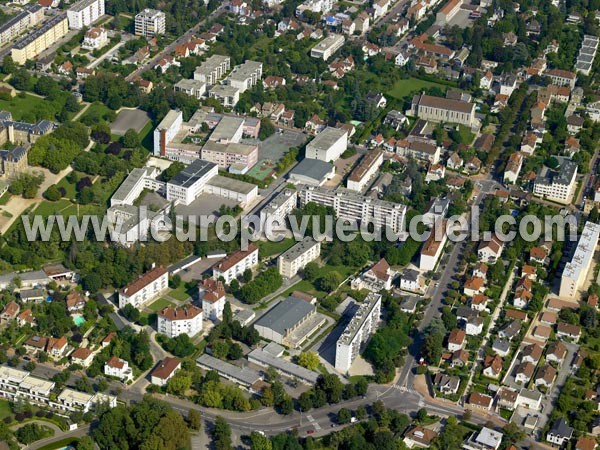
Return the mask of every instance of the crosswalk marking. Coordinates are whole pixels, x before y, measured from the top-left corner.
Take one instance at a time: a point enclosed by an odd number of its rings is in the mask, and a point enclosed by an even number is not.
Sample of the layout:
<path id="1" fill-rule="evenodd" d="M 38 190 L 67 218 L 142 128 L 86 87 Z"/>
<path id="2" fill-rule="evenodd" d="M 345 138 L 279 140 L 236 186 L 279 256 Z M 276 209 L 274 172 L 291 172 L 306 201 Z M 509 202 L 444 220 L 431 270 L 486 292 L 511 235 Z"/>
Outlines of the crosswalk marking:
<path id="1" fill-rule="evenodd" d="M 307 415 L 306 417 L 309 422 L 313 425 L 315 430 L 318 431 L 322 429 L 318 423 L 311 415 Z"/>

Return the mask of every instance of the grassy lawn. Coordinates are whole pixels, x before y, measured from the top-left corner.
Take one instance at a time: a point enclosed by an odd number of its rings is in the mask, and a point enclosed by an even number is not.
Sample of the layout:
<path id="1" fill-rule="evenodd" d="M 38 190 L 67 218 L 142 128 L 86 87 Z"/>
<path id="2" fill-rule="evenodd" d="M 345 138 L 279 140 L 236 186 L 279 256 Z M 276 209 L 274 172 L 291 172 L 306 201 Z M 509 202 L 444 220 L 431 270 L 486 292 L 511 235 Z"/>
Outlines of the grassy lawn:
<path id="1" fill-rule="evenodd" d="M 152 121 L 148 121 L 148 122 L 140 132 L 139 137 L 143 147 L 147 149 L 148 151 L 153 152 L 153 131 L 154 127 Z"/>
<path id="2" fill-rule="evenodd" d="M 83 122 L 86 117 L 90 116 L 95 117 L 99 117 L 104 118 L 105 115 L 109 114 L 114 114 L 114 112 L 104 104 L 97 102 L 93 102 L 88 108 L 80 117 L 79 120 Z"/>
<path id="3" fill-rule="evenodd" d="M 169 306 L 173 306 L 173 303 L 164 298 L 160 298 L 157 300 L 148 307 L 151 311 L 155 312 L 158 311 L 163 308 Z"/>
<path id="4" fill-rule="evenodd" d="M 23 120 L 24 117 L 31 116 L 32 112 L 39 108 L 46 109 L 49 103 L 45 99 L 27 94 L 23 95 L 19 94 L 18 95 L 8 100 L 4 100 L 0 99 L 0 110 L 5 110 L 11 112 L 13 119 L 17 121 Z"/>
<path id="5" fill-rule="evenodd" d="M 319 290 L 314 284 L 307 280 L 302 280 L 292 286 L 281 294 L 282 297 L 287 297 L 294 291 L 300 291 L 308 293 L 320 298 L 326 297 L 327 293 Z M 348 266 L 337 266 L 325 265 L 320 268 L 320 277 L 334 271 L 341 275 L 343 279 L 345 279 L 352 274 L 356 272 L 356 268 Z"/>
<path id="6" fill-rule="evenodd" d="M 6 205 L 10 199 L 12 195 L 8 191 L 0 197 L 0 205 Z"/>
<path id="7" fill-rule="evenodd" d="M 387 92 L 390 96 L 401 99 L 406 96 L 419 91 L 423 89 L 434 87 L 438 87 L 445 91 L 449 86 L 415 78 L 409 78 L 407 79 L 400 80 Z"/>
<path id="8" fill-rule="evenodd" d="M 48 217 L 49 215 L 61 213 L 72 205 L 69 200 L 64 199 L 56 202 L 44 201 L 34 210 L 34 214 L 43 216 L 44 217 Z"/>
<path id="9" fill-rule="evenodd" d="M 56 450 L 65 448 L 69 447 L 75 448 L 80 439 L 74 438 L 67 438 L 48 444 L 39 448 L 39 450 Z"/>
<path id="10" fill-rule="evenodd" d="M 4 419 L 12 414 L 12 410 L 9 402 L 5 400 L 0 400 L 0 420 Z"/>
<path id="11" fill-rule="evenodd" d="M 76 190 L 75 183 L 71 183 L 68 181 L 66 175 L 65 177 L 61 179 L 59 183 L 57 185 L 58 188 L 62 188 L 61 187 L 65 189 L 66 193 L 64 197 L 70 199 L 70 200 L 74 200 L 76 196 Z"/>
<path id="12" fill-rule="evenodd" d="M 279 242 L 261 241 L 255 242 L 259 248 L 259 254 L 260 258 L 264 259 L 283 252 L 287 250 L 293 246 L 297 242 L 292 238 L 287 238 Z"/>
<path id="13" fill-rule="evenodd" d="M 174 289 L 170 291 L 167 295 L 168 295 L 173 298 L 180 301 L 186 301 L 190 296 L 186 288 L 185 284 L 181 284 L 177 289 Z"/>

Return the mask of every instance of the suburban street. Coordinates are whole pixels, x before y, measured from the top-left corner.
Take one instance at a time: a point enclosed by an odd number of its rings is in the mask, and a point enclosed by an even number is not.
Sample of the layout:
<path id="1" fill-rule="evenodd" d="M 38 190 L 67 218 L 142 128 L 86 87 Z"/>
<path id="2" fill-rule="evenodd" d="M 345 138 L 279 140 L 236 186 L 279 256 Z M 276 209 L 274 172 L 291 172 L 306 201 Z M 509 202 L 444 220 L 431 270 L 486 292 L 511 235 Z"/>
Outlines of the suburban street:
<path id="1" fill-rule="evenodd" d="M 156 65 L 159 60 L 173 52 L 177 46 L 190 40 L 193 35 L 209 20 L 214 19 L 226 11 L 229 4 L 229 1 L 223 1 L 218 8 L 214 11 L 205 19 L 201 21 L 163 49 L 163 50 L 158 53 L 151 59 L 137 68 L 125 78 L 128 82 L 134 79 L 146 70 L 151 69 Z"/>

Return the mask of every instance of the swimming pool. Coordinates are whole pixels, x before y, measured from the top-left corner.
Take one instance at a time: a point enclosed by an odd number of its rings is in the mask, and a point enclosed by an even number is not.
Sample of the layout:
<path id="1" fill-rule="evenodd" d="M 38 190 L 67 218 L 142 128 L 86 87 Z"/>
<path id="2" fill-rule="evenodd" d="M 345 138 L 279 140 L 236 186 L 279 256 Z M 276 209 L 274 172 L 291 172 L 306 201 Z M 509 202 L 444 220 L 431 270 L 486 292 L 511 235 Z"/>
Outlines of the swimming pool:
<path id="1" fill-rule="evenodd" d="M 72 316 L 74 324 L 79 327 L 81 327 L 86 321 L 83 315 L 78 314 Z"/>

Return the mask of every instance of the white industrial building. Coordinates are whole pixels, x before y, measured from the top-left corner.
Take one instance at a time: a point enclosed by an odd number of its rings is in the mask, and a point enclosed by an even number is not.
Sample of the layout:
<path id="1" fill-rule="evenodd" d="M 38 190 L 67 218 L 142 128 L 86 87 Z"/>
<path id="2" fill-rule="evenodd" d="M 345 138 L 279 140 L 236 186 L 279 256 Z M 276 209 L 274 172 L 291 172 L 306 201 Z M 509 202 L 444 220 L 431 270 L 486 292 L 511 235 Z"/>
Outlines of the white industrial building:
<path id="1" fill-rule="evenodd" d="M 350 369 L 352 363 L 359 354 L 362 346 L 367 343 L 369 339 L 376 330 L 380 319 L 381 311 L 381 295 L 376 293 L 369 293 L 356 312 L 338 340 L 336 346 L 335 369 L 343 373 L 347 373 Z"/>
<path id="2" fill-rule="evenodd" d="M 246 269 L 253 269 L 258 263 L 258 247 L 251 242 L 246 250 L 239 250 L 229 255 L 212 268 L 213 275 L 217 280 L 222 276 L 226 284 L 228 284 L 234 279 L 243 274 Z"/>
<path id="3" fill-rule="evenodd" d="M 281 275 L 287 278 L 292 278 L 310 262 L 316 260 L 320 255 L 320 242 L 316 241 L 311 237 L 307 236 L 300 242 L 296 244 L 278 257 L 278 268 Z"/>
<path id="4" fill-rule="evenodd" d="M 102 16 L 105 14 L 105 0 L 81 0 L 69 6 L 67 10 L 67 16 L 70 29 L 81 29 L 85 27 L 88 27 L 98 20 Z"/>
<path id="5" fill-rule="evenodd" d="M 174 338 L 182 334 L 187 334 L 190 338 L 202 331 L 203 325 L 203 311 L 198 307 L 190 304 L 180 307 L 173 307 L 169 306 L 162 309 L 157 313 L 157 329 L 158 333 L 164 334 L 171 338 Z"/>
<path id="6" fill-rule="evenodd" d="M 165 33 L 166 19 L 165 13 L 157 10 L 146 8 L 135 16 L 135 35 L 151 38 Z"/>
<path id="7" fill-rule="evenodd" d="M 176 175 L 167 182 L 166 191 L 166 199 L 179 204 L 188 205 L 194 201 L 204 190 L 209 180 L 218 176 L 218 166 L 214 163 L 198 159 L 183 169 L 180 173 Z"/>
<path id="8" fill-rule="evenodd" d="M 343 35 L 331 34 L 313 47 L 311 50 L 311 57 L 322 59 L 326 61 L 338 50 L 344 45 L 345 39 Z"/>
<path id="9" fill-rule="evenodd" d="M 126 304 L 130 304 L 134 307 L 139 309 L 158 297 L 163 292 L 168 288 L 168 270 L 162 267 L 156 267 L 133 281 L 123 288 L 119 290 L 119 308 L 124 308 Z"/>
<path id="10" fill-rule="evenodd" d="M 571 261 L 566 264 L 561 277 L 559 296 L 566 298 L 576 298 L 578 289 L 583 287 L 587 274 L 593 263 L 593 258 L 600 235 L 600 225 L 591 222 L 587 222 L 581 235 L 576 249 Z"/>
<path id="11" fill-rule="evenodd" d="M 308 186 L 299 191 L 299 200 L 301 207 L 310 202 L 332 207 L 335 211 L 336 217 L 364 224 L 370 223 L 380 228 L 390 227 L 393 232 L 397 234 L 405 231 L 405 223 L 407 207 L 401 204 L 386 201 L 371 197 L 361 195 L 357 193 L 343 188 L 339 188 L 335 190 L 329 189 L 322 187 Z"/>
<path id="12" fill-rule="evenodd" d="M 340 128 L 328 127 L 317 135 L 306 147 L 305 158 L 314 159 L 329 162 L 337 160 L 343 152 L 347 149 L 348 139 L 348 134 L 346 130 Z"/>

